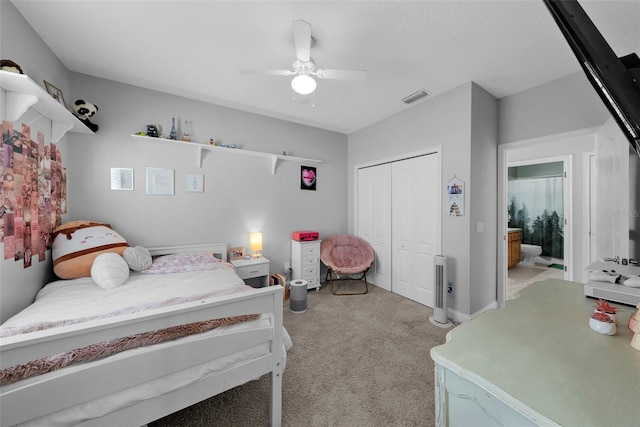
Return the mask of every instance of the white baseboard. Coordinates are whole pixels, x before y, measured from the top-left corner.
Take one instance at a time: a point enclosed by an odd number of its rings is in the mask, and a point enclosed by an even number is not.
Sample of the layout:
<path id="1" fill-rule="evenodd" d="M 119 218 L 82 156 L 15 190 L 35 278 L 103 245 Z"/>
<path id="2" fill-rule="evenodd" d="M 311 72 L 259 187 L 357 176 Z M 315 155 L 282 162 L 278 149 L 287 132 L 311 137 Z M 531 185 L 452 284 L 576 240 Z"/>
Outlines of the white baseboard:
<path id="1" fill-rule="evenodd" d="M 463 313 L 453 309 L 448 308 L 447 313 L 450 320 L 460 323 L 464 323 L 476 317 L 486 311 L 496 309 L 498 308 L 497 301 L 494 301 L 489 304 L 471 315 Z"/>

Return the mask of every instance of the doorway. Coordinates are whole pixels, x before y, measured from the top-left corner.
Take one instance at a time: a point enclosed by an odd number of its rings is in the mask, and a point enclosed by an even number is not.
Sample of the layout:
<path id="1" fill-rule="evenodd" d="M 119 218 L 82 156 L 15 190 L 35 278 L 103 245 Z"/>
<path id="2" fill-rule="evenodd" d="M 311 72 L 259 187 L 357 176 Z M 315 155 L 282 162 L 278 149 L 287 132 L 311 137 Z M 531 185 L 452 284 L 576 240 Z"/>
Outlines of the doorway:
<path id="1" fill-rule="evenodd" d="M 550 278 L 565 278 L 567 267 L 565 260 L 565 253 L 567 249 L 565 234 L 568 227 L 566 200 L 567 186 L 566 159 L 552 158 L 520 161 L 508 163 L 507 206 L 507 238 L 508 244 L 507 259 L 508 263 L 506 299 L 514 299 L 518 292 L 533 282 Z"/>

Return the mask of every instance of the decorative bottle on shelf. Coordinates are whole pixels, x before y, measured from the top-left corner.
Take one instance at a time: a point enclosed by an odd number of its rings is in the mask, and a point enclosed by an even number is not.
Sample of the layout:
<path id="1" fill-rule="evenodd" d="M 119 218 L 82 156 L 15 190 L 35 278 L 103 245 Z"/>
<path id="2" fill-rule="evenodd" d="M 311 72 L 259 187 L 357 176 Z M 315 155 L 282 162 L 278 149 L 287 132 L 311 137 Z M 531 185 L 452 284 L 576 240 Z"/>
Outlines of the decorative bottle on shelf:
<path id="1" fill-rule="evenodd" d="M 172 118 L 172 125 L 169 137 L 172 140 L 177 140 L 177 133 L 175 125 L 175 118 Z"/>
<path id="2" fill-rule="evenodd" d="M 185 120 L 185 121 L 182 140 L 188 142 L 192 141 L 191 140 L 191 122 L 187 120 Z"/>

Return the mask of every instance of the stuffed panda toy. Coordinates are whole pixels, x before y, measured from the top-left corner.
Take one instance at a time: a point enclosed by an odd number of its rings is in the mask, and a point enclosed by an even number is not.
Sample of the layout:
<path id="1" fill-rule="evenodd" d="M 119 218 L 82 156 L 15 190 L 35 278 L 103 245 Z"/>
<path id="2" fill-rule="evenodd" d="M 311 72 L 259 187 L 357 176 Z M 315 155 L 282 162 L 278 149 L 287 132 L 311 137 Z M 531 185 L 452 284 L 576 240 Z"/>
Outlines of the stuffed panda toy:
<path id="1" fill-rule="evenodd" d="M 80 99 L 75 101 L 74 105 L 72 107 L 72 113 L 90 129 L 94 132 L 98 131 L 99 126 L 93 123 L 89 120 L 98 110 L 97 106 L 89 102 Z"/>
<path id="2" fill-rule="evenodd" d="M 19 74 L 24 74 L 22 70 L 18 64 L 11 60 L 6 59 L 2 59 L 1 61 L 0 59 L 0 70 L 5 71 L 11 72 Z"/>

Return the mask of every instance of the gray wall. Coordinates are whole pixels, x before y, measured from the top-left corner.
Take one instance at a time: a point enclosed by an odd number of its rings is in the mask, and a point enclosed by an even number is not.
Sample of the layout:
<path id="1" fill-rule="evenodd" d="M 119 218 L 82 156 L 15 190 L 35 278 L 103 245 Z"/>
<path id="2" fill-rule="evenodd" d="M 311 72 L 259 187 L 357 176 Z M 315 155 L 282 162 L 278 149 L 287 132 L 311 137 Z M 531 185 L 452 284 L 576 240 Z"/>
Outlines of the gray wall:
<path id="1" fill-rule="evenodd" d="M 471 152 L 469 193 L 471 200 L 469 213 L 470 227 L 470 301 L 469 314 L 477 313 L 496 300 L 497 258 L 497 191 L 497 125 L 498 121 L 497 108 L 497 100 L 475 83 L 472 87 L 470 148 Z M 483 231 L 479 232 L 475 226 L 481 222 Z"/>
<path id="2" fill-rule="evenodd" d="M 10 2 L 0 0 L 0 58 L 10 59 L 19 64 L 25 73 L 40 85 L 44 86 L 43 80 L 47 80 L 67 95 L 70 91 L 69 76 L 66 69 Z M 31 303 L 35 294 L 50 277 L 52 269 L 49 255 L 45 262 L 38 262 L 37 256 L 33 258 L 33 263 L 31 267 L 24 269 L 22 261 L 4 260 L 3 245 L 0 245 L 0 321 L 4 321 L 23 307 Z M 36 131 L 39 130 L 45 133 L 45 141 L 50 142 L 50 121 L 39 117 L 39 113 L 29 110 L 21 120 L 14 123 L 14 128 L 19 129 L 23 121 L 31 125 L 32 137 L 36 138 Z M 68 166 L 66 158 L 67 137 L 63 137 L 57 145 L 63 157 L 63 165 Z M 0 117 L 6 118 L 4 98 L 0 102 Z"/>
<path id="3" fill-rule="evenodd" d="M 100 111 L 91 121 L 101 126 L 96 135 L 67 134 L 60 142 L 64 166 L 68 167 L 68 214 L 62 220 L 86 219 L 111 223 L 132 245 L 152 246 L 189 244 L 223 241 L 232 246 L 248 246 L 249 231 L 263 231 L 263 254 L 271 260 L 271 270 L 283 272 L 283 263 L 290 260 L 290 239 L 292 230 L 315 229 L 323 236 L 347 231 L 347 135 L 313 128 L 75 73 L 69 73 L 9 2 L 0 2 L 2 30 L 2 57 L 13 59 L 39 84 L 45 79 L 61 89 L 68 104 L 82 97 L 98 105 Z M 181 121 L 192 120 L 194 137 L 200 142 L 213 138 L 249 150 L 276 153 L 286 150 L 290 155 L 320 160 L 324 163 L 308 165 L 318 167 L 317 191 L 300 190 L 300 163 L 288 161 L 278 163 L 277 172 L 272 176 L 270 159 L 206 152 L 201 169 L 196 166 L 195 148 L 160 143 L 134 141 L 130 135 L 144 128 L 147 123 L 159 123 L 168 134 L 173 116 Z M 0 264 L 1 321 L 31 302 L 35 293 L 50 276 L 51 262 L 39 263 L 22 270 L 22 263 L 2 260 Z M 151 196 L 145 194 L 145 167 L 171 168 L 175 170 L 175 196 Z M 110 191 L 109 175 L 111 167 L 134 168 L 135 191 Z M 186 173 L 203 173 L 205 178 L 205 193 L 186 193 Z M 49 129 L 50 123 L 32 123 L 32 132 Z"/>
<path id="4" fill-rule="evenodd" d="M 562 176 L 563 172 L 562 162 L 550 162 L 552 163 L 547 163 L 531 165 L 511 167 L 509 169 L 509 179 L 523 179 L 545 177 L 558 177 Z"/>
<path id="5" fill-rule="evenodd" d="M 355 167 L 360 164 L 378 161 L 437 146 L 442 146 L 442 180 L 443 186 L 455 176 L 464 181 L 468 189 L 465 201 L 465 215 L 461 217 L 450 217 L 447 212 L 442 211 L 442 254 L 448 257 L 448 280 L 454 284 L 454 293 L 450 299 L 450 308 L 464 314 L 469 315 L 495 301 L 496 277 L 496 187 L 497 103 L 495 99 L 474 83 L 467 83 L 450 91 L 419 103 L 402 112 L 349 135 L 349 231 L 354 231 L 354 185 Z M 486 232 L 475 234 L 475 222 L 484 222 Z M 475 247 L 483 248 L 480 252 L 472 252 Z M 446 207 L 444 191 L 442 205 Z M 476 165 L 472 167 L 472 154 Z"/>
<path id="6" fill-rule="evenodd" d="M 110 222 L 132 243 L 148 246 L 226 241 L 232 246 L 248 246 L 248 232 L 259 230 L 263 232 L 263 254 L 272 261 L 271 270 L 282 272 L 284 262 L 289 260 L 291 231 L 302 229 L 314 229 L 325 235 L 346 231 L 346 166 L 347 136 L 340 134 L 279 120 L 79 74 L 73 74 L 74 94 L 97 104 L 100 110 L 93 121 L 101 126 L 95 136 L 73 135 L 68 160 L 73 167 L 69 172 L 70 217 Z M 300 190 L 300 162 L 279 161 L 275 175 L 271 174 L 271 159 L 205 151 L 201 168 L 197 168 L 195 149 L 187 146 L 134 140 L 129 135 L 145 128 L 145 123 L 158 123 L 168 135 L 173 115 L 181 124 L 187 119 L 193 122 L 193 136 L 201 142 L 213 138 L 223 143 L 237 144 L 240 149 L 281 154 L 285 149 L 290 155 L 320 160 L 324 163 L 307 165 L 317 167 L 317 191 Z M 175 196 L 145 195 L 146 166 L 175 169 Z M 134 168 L 134 191 L 110 191 L 109 186 L 110 167 Z M 205 180 L 205 193 L 186 193 L 186 173 L 203 173 Z"/>
<path id="7" fill-rule="evenodd" d="M 500 99 L 498 105 L 499 116 L 498 127 L 498 136 L 499 144 L 522 141 L 584 129 L 602 125 L 610 116 L 607 110 L 583 73 L 579 72 L 537 87 Z"/>

